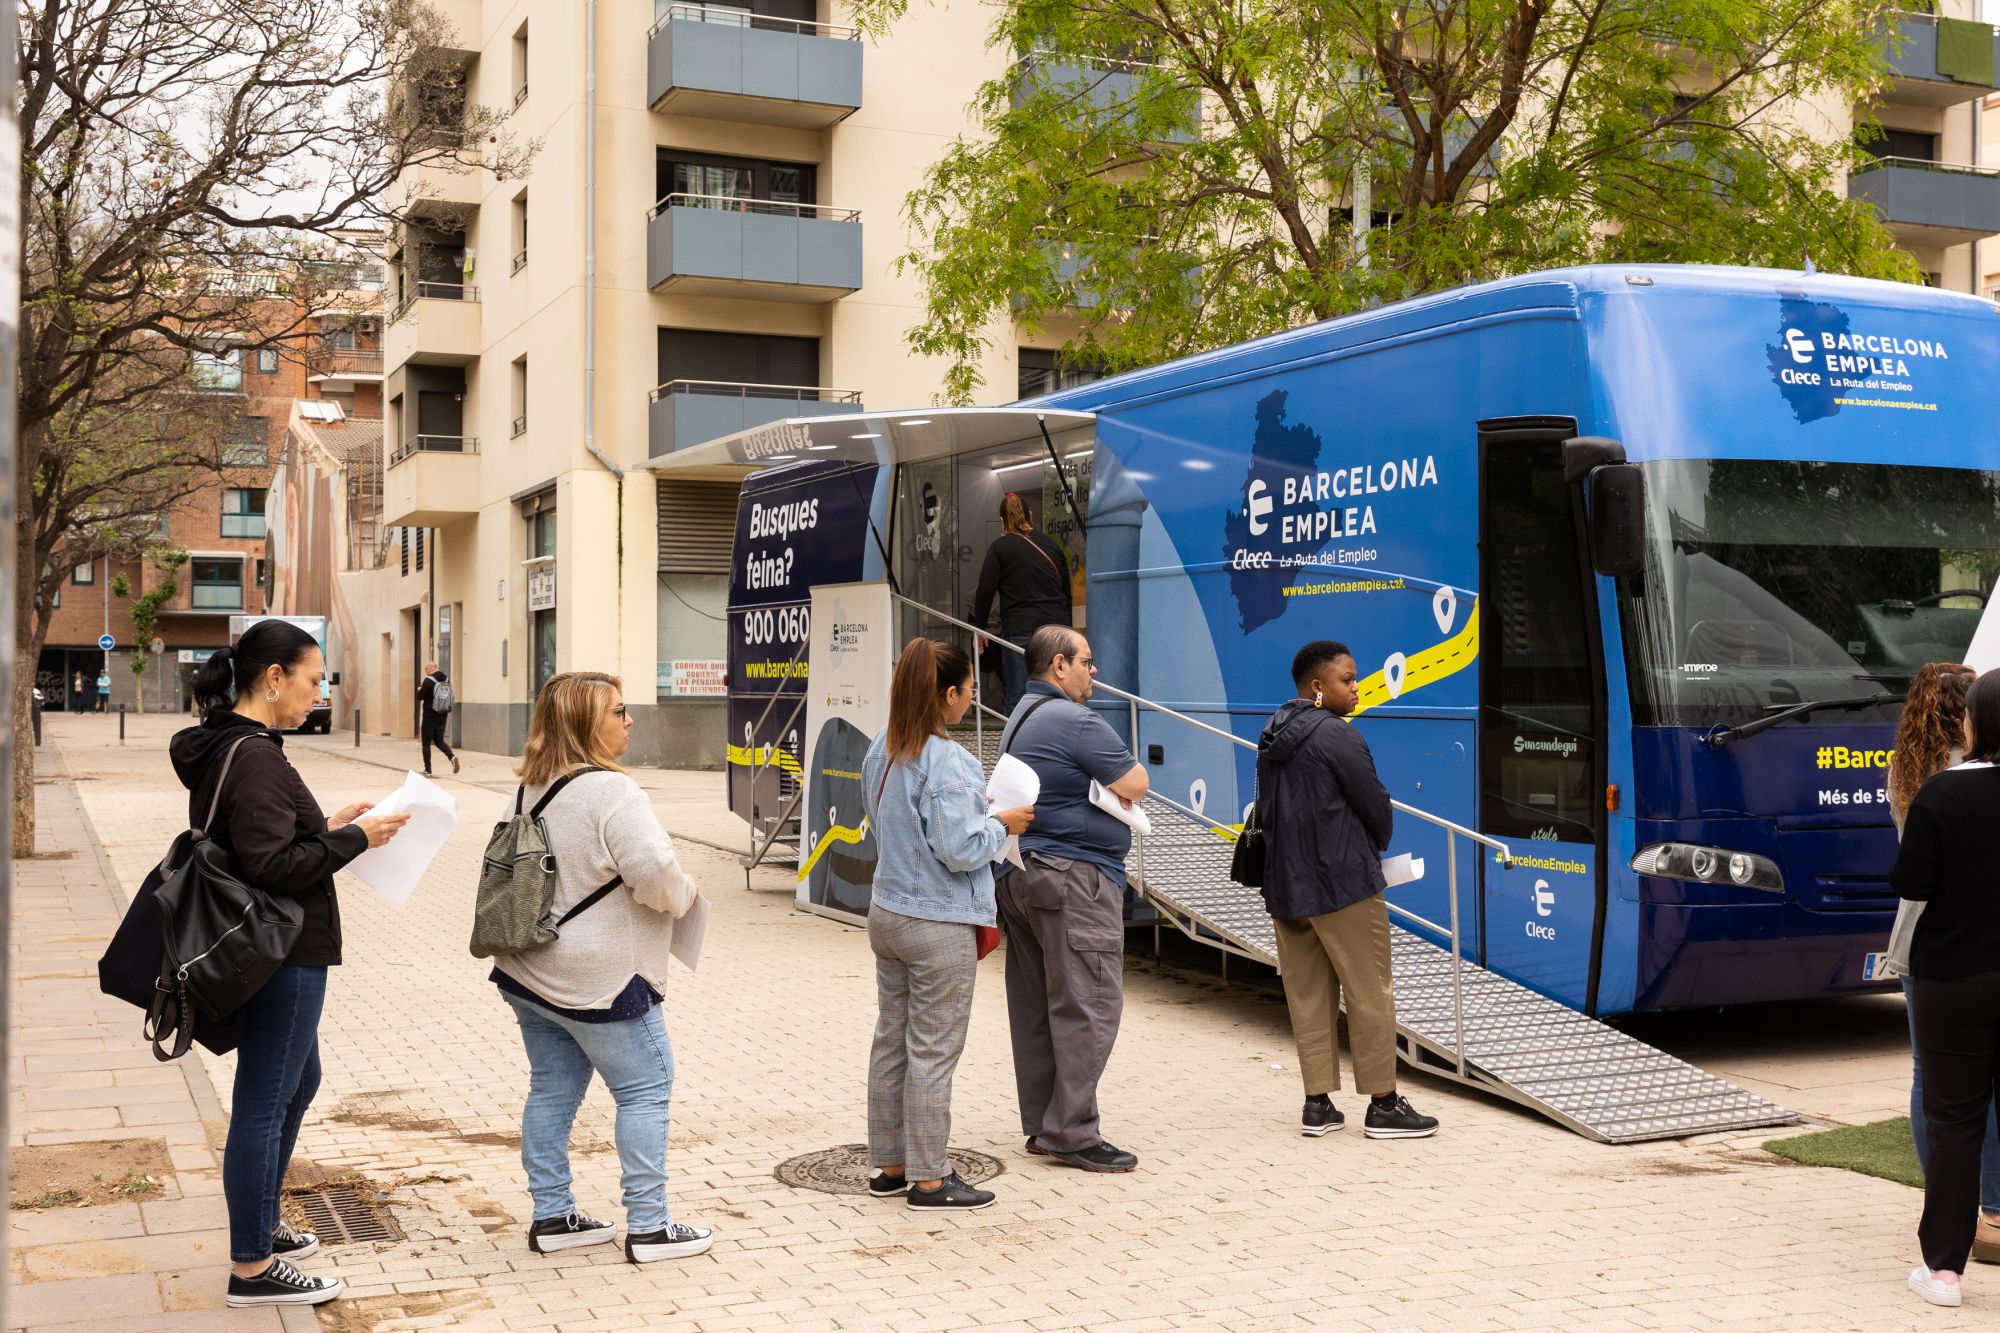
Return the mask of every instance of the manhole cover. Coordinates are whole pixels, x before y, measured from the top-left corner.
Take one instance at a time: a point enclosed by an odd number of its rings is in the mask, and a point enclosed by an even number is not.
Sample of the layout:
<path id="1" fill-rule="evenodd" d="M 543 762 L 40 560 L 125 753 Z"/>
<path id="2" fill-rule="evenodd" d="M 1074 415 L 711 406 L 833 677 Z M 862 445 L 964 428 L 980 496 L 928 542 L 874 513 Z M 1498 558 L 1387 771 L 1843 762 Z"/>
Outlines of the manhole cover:
<path id="1" fill-rule="evenodd" d="M 871 1169 L 865 1144 L 849 1144 L 796 1157 L 779 1165 L 774 1173 L 778 1180 L 788 1185 L 836 1194 L 865 1194 Z M 948 1155 L 954 1170 L 968 1183 L 977 1184 L 1003 1173 L 1004 1165 L 992 1156 L 971 1150 L 949 1149 Z"/>
<path id="2" fill-rule="evenodd" d="M 291 1196 L 303 1210 L 307 1229 L 315 1233 L 325 1246 L 402 1240 L 402 1234 L 385 1208 L 345 1186 L 328 1186 L 317 1189 L 292 1192 Z"/>

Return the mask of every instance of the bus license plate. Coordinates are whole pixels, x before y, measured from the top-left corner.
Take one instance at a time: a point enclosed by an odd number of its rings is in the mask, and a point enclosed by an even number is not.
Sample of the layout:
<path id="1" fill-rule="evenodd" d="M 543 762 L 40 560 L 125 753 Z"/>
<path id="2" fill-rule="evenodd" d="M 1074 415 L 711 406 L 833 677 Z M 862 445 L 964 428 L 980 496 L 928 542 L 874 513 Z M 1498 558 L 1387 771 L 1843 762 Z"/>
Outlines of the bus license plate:
<path id="1" fill-rule="evenodd" d="M 1876 981 L 1888 979 L 1889 975 L 1887 969 L 1888 953 L 1870 953 L 1865 955 L 1862 976 L 1863 981 Z"/>

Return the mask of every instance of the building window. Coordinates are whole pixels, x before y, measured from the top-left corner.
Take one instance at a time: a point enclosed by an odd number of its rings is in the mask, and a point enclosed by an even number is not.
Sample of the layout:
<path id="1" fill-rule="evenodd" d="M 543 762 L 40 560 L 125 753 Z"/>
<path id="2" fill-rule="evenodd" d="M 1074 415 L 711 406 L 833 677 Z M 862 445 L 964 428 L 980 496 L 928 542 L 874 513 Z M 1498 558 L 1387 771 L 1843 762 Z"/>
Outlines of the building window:
<path id="1" fill-rule="evenodd" d="M 513 107 L 518 109 L 527 98 L 529 85 L 528 70 L 529 48 L 529 27 L 525 21 L 514 35 L 512 42 L 513 64 Z"/>
<path id="2" fill-rule="evenodd" d="M 243 606 L 243 562 L 239 559 L 196 558 L 190 562 L 192 570 L 192 606 L 198 610 L 237 610 Z"/>
<path id="3" fill-rule="evenodd" d="M 240 392 L 242 388 L 242 348 L 232 346 L 208 351 L 196 351 L 192 353 L 192 377 L 197 389 L 213 392 Z"/>
<path id="4" fill-rule="evenodd" d="M 226 538 L 259 539 L 266 535 L 265 515 L 267 492 L 265 488 L 226 488 L 223 493 L 221 535 Z"/>
<path id="5" fill-rule="evenodd" d="M 279 367 L 279 353 L 274 349 L 260 349 L 257 354 L 257 370 L 261 373 L 269 374 L 276 373 Z"/>
<path id="6" fill-rule="evenodd" d="M 1881 138 L 1862 141 L 1860 145 L 1864 151 L 1878 158 L 1898 158 L 1929 162 L 1937 160 L 1938 136 L 1934 134 L 1894 129 L 1885 129 Z"/>
<path id="7" fill-rule="evenodd" d="M 1018 378 L 1018 398 L 1027 399 L 1089 383 L 1104 377 L 1105 371 L 1101 364 L 1082 363 L 1061 359 L 1056 351 L 1022 347 L 1019 351 Z"/>
<path id="8" fill-rule="evenodd" d="M 512 398 L 513 418 L 511 434 L 515 437 L 523 435 L 527 428 L 528 398 L 528 359 L 524 356 L 512 362 Z"/>
<path id="9" fill-rule="evenodd" d="M 528 257 L 528 192 L 524 189 L 512 201 L 513 258 L 512 271 L 519 272 L 526 264 Z"/>
<path id="10" fill-rule="evenodd" d="M 355 333 L 352 327 L 330 327 L 323 330 L 321 337 L 322 346 L 329 350 L 353 350 L 355 346 Z"/>
<path id="11" fill-rule="evenodd" d="M 399 528 L 400 566 L 401 575 L 408 576 L 411 570 L 410 528 Z"/>
<path id="12" fill-rule="evenodd" d="M 263 417 L 237 417 L 225 429 L 220 460 L 225 467 L 262 467 L 269 463 L 266 422 Z"/>
<path id="13" fill-rule="evenodd" d="M 662 198 L 675 194 L 695 196 L 682 202 L 690 206 L 720 208 L 753 208 L 755 201 L 810 205 L 816 202 L 816 171 L 813 166 L 692 153 L 676 150 L 661 150 L 656 157 L 657 194 Z"/>
<path id="14" fill-rule="evenodd" d="M 817 386 L 820 382 L 820 344 L 817 338 L 747 334 L 684 329 L 660 329 L 658 334 L 657 353 L 660 382 L 691 381 L 772 386 Z"/>
<path id="15" fill-rule="evenodd" d="M 96 581 L 95 576 L 96 566 L 94 561 L 77 564 L 72 571 L 71 583 L 78 586 L 86 586 L 93 585 Z"/>
<path id="16" fill-rule="evenodd" d="M 414 544 L 415 556 L 415 569 L 419 572 L 423 571 L 425 564 L 425 541 L 426 529 L 419 528 L 415 532 Z"/>

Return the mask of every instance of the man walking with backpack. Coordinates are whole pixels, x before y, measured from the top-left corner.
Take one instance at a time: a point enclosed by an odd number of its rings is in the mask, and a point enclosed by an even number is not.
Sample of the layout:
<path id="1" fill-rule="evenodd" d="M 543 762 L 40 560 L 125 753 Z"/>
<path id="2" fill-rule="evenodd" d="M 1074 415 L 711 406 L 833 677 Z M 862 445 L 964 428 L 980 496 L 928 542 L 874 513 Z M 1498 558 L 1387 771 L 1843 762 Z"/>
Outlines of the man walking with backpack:
<path id="1" fill-rule="evenodd" d="M 425 664 L 425 675 L 418 692 L 420 711 L 420 732 L 425 775 L 432 775 L 431 750 L 434 744 L 451 763 L 453 772 L 457 774 L 462 766 L 444 736 L 449 717 L 455 702 L 455 695 L 445 673 L 435 661 Z"/>

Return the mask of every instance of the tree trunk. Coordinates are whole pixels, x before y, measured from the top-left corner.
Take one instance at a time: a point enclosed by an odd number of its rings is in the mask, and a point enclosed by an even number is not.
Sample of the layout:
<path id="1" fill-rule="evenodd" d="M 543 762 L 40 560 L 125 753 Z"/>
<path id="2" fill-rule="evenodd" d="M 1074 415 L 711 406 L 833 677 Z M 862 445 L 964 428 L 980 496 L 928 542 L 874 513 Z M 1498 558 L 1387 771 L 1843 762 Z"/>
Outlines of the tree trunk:
<path id="1" fill-rule="evenodd" d="M 17 442 L 15 552 L 14 606 L 16 658 L 11 714 L 13 763 L 12 856 L 32 856 L 35 842 L 35 762 L 31 698 L 46 630 L 43 619 L 36 611 L 35 598 L 41 566 L 36 539 L 37 526 L 31 508 L 34 502 L 36 473 L 48 427 L 44 422 L 21 426 Z"/>

